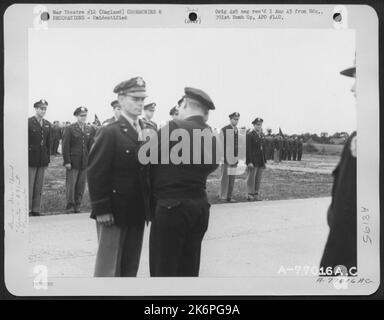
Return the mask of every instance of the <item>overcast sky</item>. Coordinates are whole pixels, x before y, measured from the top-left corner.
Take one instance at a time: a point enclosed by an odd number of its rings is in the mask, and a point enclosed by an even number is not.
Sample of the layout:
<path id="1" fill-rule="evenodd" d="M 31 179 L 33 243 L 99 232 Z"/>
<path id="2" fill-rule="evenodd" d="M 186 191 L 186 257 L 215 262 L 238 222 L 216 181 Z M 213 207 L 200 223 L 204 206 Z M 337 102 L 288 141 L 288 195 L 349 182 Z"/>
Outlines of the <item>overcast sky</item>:
<path id="1" fill-rule="evenodd" d="M 154 120 L 159 123 L 169 119 L 169 110 L 183 94 L 184 87 L 189 86 L 202 89 L 210 95 L 217 108 L 210 113 L 209 125 L 220 128 L 228 123 L 228 114 L 237 111 L 241 114 L 239 126 L 250 127 L 253 119 L 258 116 L 264 118 L 264 129 L 271 128 L 275 133 L 280 127 L 284 133 L 312 133 L 344 131 L 350 132 L 356 129 L 355 101 L 350 90 L 354 80 L 338 74 L 341 70 L 352 65 L 355 52 L 355 33 L 350 30 L 244 29 L 61 29 L 36 30 L 31 29 L 29 35 L 29 68 L 30 74 L 29 113 L 34 115 L 33 102 L 43 98 L 49 102 L 46 118 L 51 121 L 74 121 L 73 112 L 77 106 L 86 106 L 89 110 L 88 122 L 93 122 L 95 113 L 102 121 L 112 116 L 110 102 L 116 98 L 113 89 L 116 84 L 135 76 L 142 76 L 147 83 L 148 103 L 154 101 L 157 105 Z"/>

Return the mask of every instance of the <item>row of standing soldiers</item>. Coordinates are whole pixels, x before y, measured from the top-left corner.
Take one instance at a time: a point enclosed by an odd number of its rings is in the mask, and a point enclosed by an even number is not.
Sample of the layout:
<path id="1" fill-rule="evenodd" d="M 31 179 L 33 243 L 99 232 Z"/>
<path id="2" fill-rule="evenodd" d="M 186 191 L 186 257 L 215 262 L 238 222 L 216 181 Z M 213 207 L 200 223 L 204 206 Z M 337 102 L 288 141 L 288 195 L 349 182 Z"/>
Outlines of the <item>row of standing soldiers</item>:
<path id="1" fill-rule="evenodd" d="M 96 127 L 88 125 L 85 122 L 87 111 L 86 107 L 80 107 L 75 110 L 74 115 L 78 121 L 72 124 L 68 123 L 62 128 L 56 120 L 53 125 L 48 121 L 44 119 L 48 104 L 45 100 L 40 100 L 33 105 L 37 113 L 28 119 L 28 138 L 29 160 L 29 209 L 30 215 L 39 215 L 45 172 L 50 162 L 50 155 L 58 155 L 58 147 L 61 139 L 62 143 L 63 164 L 66 169 L 66 194 L 67 204 L 66 209 L 75 212 L 80 212 L 80 207 L 85 188 L 86 180 L 86 170 L 88 163 L 88 156 L 96 131 Z"/>
<path id="2" fill-rule="evenodd" d="M 295 137 L 286 137 L 279 134 L 273 135 L 269 132 L 264 138 L 264 148 L 265 152 L 266 160 L 272 160 L 279 161 L 286 160 L 301 161 L 302 157 L 303 147 L 303 142 L 301 138 Z"/>

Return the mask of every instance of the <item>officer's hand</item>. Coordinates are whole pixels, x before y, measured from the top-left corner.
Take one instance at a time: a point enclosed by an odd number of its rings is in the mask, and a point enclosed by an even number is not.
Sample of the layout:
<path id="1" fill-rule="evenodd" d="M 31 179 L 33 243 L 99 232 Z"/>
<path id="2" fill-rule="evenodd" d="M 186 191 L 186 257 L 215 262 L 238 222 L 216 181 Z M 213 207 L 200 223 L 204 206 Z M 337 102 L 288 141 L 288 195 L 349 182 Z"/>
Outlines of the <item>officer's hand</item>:
<path id="1" fill-rule="evenodd" d="M 69 163 L 65 164 L 66 169 L 71 170 L 71 165 L 72 164 Z"/>
<path id="2" fill-rule="evenodd" d="M 254 167 L 253 163 L 249 163 L 248 166 L 248 167 L 252 167 L 250 168 Z"/>
<path id="3" fill-rule="evenodd" d="M 105 214 L 99 215 L 96 217 L 98 223 L 99 223 L 105 226 L 110 226 L 114 224 L 114 219 L 113 214 L 109 213 Z"/>

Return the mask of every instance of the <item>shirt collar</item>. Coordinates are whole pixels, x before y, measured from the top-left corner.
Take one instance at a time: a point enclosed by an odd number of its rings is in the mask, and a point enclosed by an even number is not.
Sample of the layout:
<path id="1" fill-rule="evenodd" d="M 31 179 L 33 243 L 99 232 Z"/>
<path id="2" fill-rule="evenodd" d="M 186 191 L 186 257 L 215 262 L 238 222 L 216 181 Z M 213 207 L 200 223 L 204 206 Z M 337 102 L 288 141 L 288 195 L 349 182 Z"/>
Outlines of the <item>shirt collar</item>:
<path id="1" fill-rule="evenodd" d="M 40 121 L 39 119 L 35 114 L 35 119 L 36 119 L 38 123 L 42 124 L 43 123 L 43 119 L 42 117 Z"/>
<path id="2" fill-rule="evenodd" d="M 122 112 L 121 115 L 122 116 L 131 124 L 134 129 L 135 127 L 134 123 L 136 122 L 136 125 L 137 123 L 139 130 L 140 128 L 139 121 L 138 119 L 134 120 L 126 115 Z"/>

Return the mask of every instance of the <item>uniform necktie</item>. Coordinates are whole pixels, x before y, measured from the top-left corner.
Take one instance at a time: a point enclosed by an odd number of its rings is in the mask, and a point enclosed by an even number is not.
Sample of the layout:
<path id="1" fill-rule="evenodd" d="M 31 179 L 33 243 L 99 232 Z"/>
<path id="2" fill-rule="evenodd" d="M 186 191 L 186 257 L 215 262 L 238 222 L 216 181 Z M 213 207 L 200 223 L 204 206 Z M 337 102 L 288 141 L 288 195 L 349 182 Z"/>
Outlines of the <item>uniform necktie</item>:
<path id="1" fill-rule="evenodd" d="M 133 121 L 134 128 L 138 134 L 138 140 L 141 141 L 141 132 L 138 121 L 136 120 L 137 121 Z"/>

